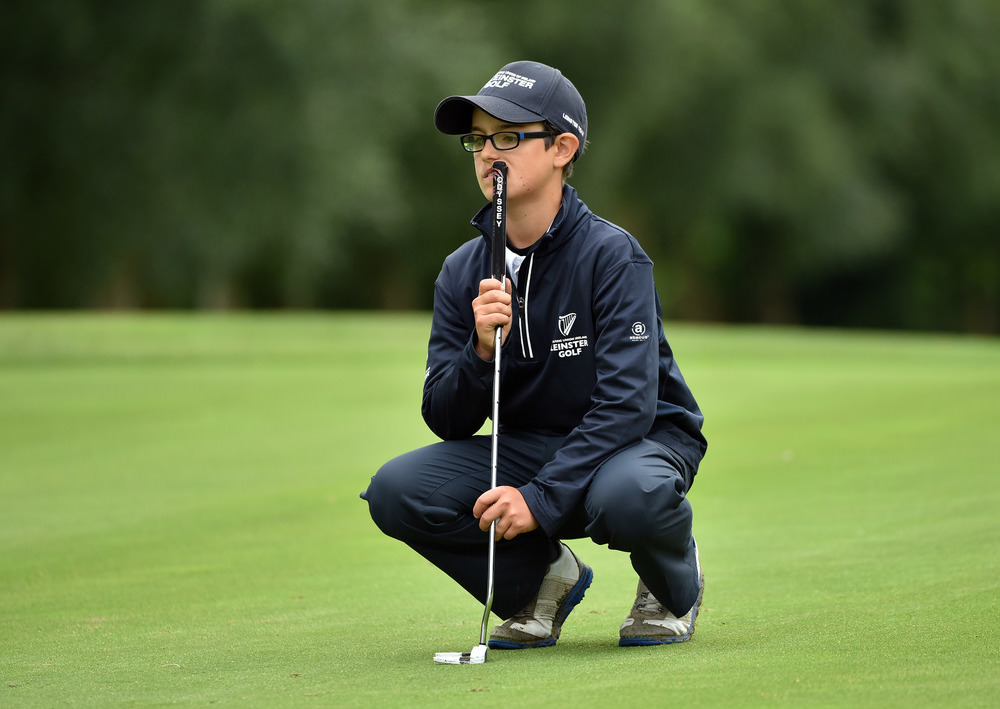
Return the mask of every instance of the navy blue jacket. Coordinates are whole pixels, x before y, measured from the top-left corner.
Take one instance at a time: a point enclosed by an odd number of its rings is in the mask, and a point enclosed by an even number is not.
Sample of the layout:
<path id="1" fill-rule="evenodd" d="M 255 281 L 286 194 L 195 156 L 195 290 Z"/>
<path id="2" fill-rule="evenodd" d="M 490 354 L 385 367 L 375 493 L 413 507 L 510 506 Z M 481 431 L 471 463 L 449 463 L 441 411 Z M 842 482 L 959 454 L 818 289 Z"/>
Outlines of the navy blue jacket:
<path id="1" fill-rule="evenodd" d="M 631 234 L 592 213 L 572 187 L 564 186 L 561 208 L 549 231 L 526 251 L 516 277 L 514 313 L 515 321 L 501 354 L 500 432 L 517 429 L 566 437 L 558 453 L 520 490 L 543 531 L 554 536 L 580 503 L 596 469 L 612 454 L 646 437 L 666 445 L 695 471 L 707 447 L 701 431 L 703 416 L 676 364 L 662 328 L 660 303 L 654 284 L 652 262 Z M 493 363 L 482 360 L 475 352 L 476 334 L 471 302 L 477 297 L 479 281 L 490 276 L 491 261 L 489 204 L 472 221 L 484 236 L 468 241 L 447 257 L 435 284 L 434 309 L 421 411 L 429 429 L 445 440 L 475 435 L 491 414 Z"/>

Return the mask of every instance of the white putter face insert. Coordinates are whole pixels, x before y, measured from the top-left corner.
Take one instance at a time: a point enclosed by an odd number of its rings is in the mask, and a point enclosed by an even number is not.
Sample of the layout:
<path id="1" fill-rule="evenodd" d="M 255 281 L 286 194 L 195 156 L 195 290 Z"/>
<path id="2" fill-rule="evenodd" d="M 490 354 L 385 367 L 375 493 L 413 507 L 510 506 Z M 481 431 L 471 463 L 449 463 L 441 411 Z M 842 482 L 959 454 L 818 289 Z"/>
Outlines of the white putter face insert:
<path id="1" fill-rule="evenodd" d="M 487 645 L 479 645 L 473 648 L 471 652 L 439 652 L 434 655 L 434 661 L 441 664 L 463 665 L 468 664 L 482 664 L 486 662 L 487 650 Z"/>

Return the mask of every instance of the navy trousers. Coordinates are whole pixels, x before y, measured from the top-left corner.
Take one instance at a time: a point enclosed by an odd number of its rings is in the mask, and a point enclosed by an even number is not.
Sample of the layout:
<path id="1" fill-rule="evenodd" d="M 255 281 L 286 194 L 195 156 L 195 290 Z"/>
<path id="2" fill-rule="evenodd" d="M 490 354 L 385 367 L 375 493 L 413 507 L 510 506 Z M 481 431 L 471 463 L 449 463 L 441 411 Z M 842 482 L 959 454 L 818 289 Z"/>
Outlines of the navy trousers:
<path id="1" fill-rule="evenodd" d="M 556 537 L 548 537 L 541 529 L 496 543 L 494 612 L 505 620 L 521 610 L 535 597 L 549 565 L 559 553 L 559 539 L 589 537 L 595 542 L 629 553 L 633 567 L 660 602 L 680 617 L 696 602 L 699 581 L 692 529 L 692 510 L 686 495 L 694 476 L 681 459 L 659 443 L 645 439 L 609 458 L 595 473 L 580 508 Z M 442 570 L 481 602 L 485 602 L 487 579 L 487 537 L 472 514 L 473 504 L 490 485 L 490 436 L 476 436 L 468 439 L 438 442 L 397 457 L 382 465 L 363 494 L 375 524 L 388 536 L 401 540 Z M 517 487 L 528 482 L 559 448 L 564 438 L 531 433 L 505 431 L 500 439 L 497 484 Z"/>

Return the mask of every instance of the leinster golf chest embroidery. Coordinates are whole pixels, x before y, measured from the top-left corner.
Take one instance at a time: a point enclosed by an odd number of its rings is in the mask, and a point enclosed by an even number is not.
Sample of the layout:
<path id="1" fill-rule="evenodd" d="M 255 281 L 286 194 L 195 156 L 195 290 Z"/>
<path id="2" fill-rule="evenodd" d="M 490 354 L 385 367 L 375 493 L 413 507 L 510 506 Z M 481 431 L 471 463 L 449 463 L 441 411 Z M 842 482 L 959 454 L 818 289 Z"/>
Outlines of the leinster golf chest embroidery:
<path id="1" fill-rule="evenodd" d="M 577 313 L 570 313 L 558 316 L 558 331 L 564 337 L 555 339 L 551 343 L 550 351 L 556 353 L 561 358 L 579 356 L 584 348 L 589 346 L 589 341 L 587 335 L 577 336 L 573 336 L 570 334 L 577 318 Z"/>

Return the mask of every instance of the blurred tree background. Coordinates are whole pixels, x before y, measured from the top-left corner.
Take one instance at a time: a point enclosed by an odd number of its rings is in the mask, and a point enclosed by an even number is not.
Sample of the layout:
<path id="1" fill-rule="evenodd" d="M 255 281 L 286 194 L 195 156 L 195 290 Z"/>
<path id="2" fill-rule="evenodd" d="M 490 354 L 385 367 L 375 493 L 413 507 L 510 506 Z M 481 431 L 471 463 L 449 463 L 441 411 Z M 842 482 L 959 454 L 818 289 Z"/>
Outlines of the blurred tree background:
<path id="1" fill-rule="evenodd" d="M 506 2 L 407 0 L 149 0 L 7 0 L 0 13 L 0 308 L 430 308 L 434 279 L 444 255 L 474 234 L 467 221 L 483 201 L 456 139 L 435 132 L 431 118 L 438 100 L 452 93 L 473 93 L 506 62 L 531 57 L 558 67 L 575 82 L 589 105 L 591 145 L 571 180 L 594 210 L 632 231 L 654 259 L 667 317 L 681 319 L 1000 333 L 1000 41 L 1000 4 L 992 0 L 703 0 Z"/>

